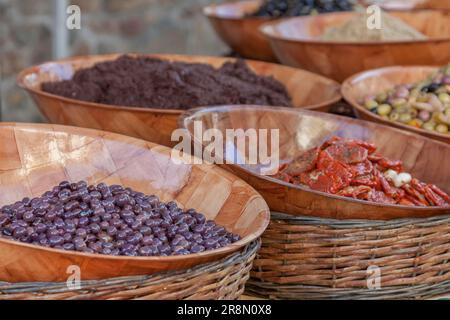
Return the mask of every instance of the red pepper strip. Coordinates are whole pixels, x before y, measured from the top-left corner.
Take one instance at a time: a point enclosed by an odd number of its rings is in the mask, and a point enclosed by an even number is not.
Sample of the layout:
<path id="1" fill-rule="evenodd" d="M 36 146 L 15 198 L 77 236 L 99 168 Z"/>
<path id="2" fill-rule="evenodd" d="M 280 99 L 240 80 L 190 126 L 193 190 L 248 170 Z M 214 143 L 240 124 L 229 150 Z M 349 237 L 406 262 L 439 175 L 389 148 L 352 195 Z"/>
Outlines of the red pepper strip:
<path id="1" fill-rule="evenodd" d="M 414 197 L 408 194 L 405 194 L 404 199 L 406 199 L 414 204 L 414 205 L 419 206 L 426 206 L 429 204 L 427 203 L 425 204 L 418 200 Z"/>
<path id="2" fill-rule="evenodd" d="M 414 198 L 422 204 L 426 206 L 430 205 L 429 204 L 424 195 L 424 191 L 423 188 L 419 188 L 422 190 L 418 190 L 412 186 L 408 184 L 406 184 L 402 186 L 402 189 L 405 190 L 408 195 Z"/>
<path id="3" fill-rule="evenodd" d="M 433 191 L 430 187 L 426 186 L 424 187 L 425 191 L 425 197 L 436 206 L 444 206 L 446 203 L 443 199 L 433 192 Z"/>
<path id="4" fill-rule="evenodd" d="M 441 189 L 435 185 L 433 184 L 429 185 L 429 187 L 437 194 L 447 202 L 450 203 L 450 196 Z"/>

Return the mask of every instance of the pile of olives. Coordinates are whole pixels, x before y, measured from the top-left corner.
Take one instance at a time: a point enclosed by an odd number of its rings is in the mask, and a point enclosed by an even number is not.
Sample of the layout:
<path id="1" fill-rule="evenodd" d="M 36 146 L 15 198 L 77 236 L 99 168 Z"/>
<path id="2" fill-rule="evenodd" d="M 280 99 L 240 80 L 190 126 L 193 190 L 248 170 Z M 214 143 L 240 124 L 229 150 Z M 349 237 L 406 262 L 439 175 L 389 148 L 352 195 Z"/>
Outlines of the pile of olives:
<path id="1" fill-rule="evenodd" d="M 346 0 L 269 0 L 264 2 L 262 6 L 252 15 L 256 16 L 277 18 L 278 17 L 301 16 L 310 15 L 316 13 L 325 13 L 343 11 L 351 11 L 354 7 L 354 1 Z"/>
<path id="2" fill-rule="evenodd" d="M 221 248 L 239 240 L 241 236 L 228 232 L 225 228 L 207 220 L 204 215 L 192 209 L 184 211 L 174 202 L 163 203 L 155 195 L 147 195 L 119 185 L 106 186 L 103 182 L 95 186 L 82 181 L 75 183 L 64 181 L 40 197 L 32 199 L 26 198 L 13 204 L 4 206 L 0 210 L 0 237 L 47 247 L 90 253 L 131 256 L 156 256 L 183 255 Z"/>

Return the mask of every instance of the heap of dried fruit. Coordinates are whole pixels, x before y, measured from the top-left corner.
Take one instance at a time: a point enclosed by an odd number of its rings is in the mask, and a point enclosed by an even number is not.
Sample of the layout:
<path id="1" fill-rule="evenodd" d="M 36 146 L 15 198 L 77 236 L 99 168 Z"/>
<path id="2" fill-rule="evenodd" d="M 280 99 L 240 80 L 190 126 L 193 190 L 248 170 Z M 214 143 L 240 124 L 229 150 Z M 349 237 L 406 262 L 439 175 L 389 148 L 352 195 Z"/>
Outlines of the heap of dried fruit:
<path id="1" fill-rule="evenodd" d="M 315 190 L 348 197 L 380 203 L 419 206 L 450 206 L 450 196 L 445 192 L 433 184 L 426 184 L 414 178 L 410 174 L 403 171 L 402 161 L 389 160 L 376 153 L 376 146 L 370 143 L 358 140 L 346 139 L 334 137 L 319 146 L 306 151 L 297 156 L 291 163 L 283 165 L 279 170 L 276 177 L 290 183 L 306 185 Z"/>

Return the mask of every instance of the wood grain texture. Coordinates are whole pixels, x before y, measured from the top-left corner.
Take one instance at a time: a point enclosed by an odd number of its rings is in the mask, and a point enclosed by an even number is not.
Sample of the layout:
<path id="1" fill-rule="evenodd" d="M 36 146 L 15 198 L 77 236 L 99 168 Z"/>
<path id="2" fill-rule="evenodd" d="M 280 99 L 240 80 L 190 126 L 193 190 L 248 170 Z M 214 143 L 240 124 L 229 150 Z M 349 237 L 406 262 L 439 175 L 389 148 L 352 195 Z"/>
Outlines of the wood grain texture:
<path id="1" fill-rule="evenodd" d="M 318 38 L 327 28 L 338 26 L 350 20 L 357 13 L 332 13 L 309 17 L 299 17 L 266 24 L 260 29 L 270 40 L 276 54 L 280 61 L 284 64 L 309 70 L 321 74 L 339 81 L 343 81 L 348 77 L 361 71 L 376 68 L 395 65 L 445 65 L 450 59 L 450 10 L 419 10 L 408 12 L 391 12 L 390 14 L 399 18 L 426 35 L 428 39 L 424 40 L 385 42 L 364 42 L 352 43 L 324 41 Z"/>
<path id="2" fill-rule="evenodd" d="M 425 79 L 433 73 L 437 71 L 438 67 L 414 66 L 404 67 L 398 66 L 372 70 L 359 73 L 344 81 L 341 90 L 346 101 L 355 108 L 361 118 L 417 133 L 430 138 L 438 140 L 450 144 L 450 134 L 446 134 L 430 131 L 400 123 L 387 120 L 371 112 L 364 107 L 363 102 L 364 98 L 369 95 L 381 93 L 398 85 L 405 84 L 416 83 Z"/>
<path id="3" fill-rule="evenodd" d="M 18 78 L 18 84 L 27 90 L 43 114 L 51 123 L 98 129 L 119 133 L 168 146 L 173 146 L 177 143 L 171 142 L 171 134 L 177 127 L 177 120 L 183 111 L 172 109 L 160 109 L 114 106 L 71 99 L 43 92 L 40 87 L 43 82 L 70 78 L 75 70 L 90 67 L 98 62 L 116 59 L 120 55 L 101 55 L 97 56 L 77 57 L 55 62 L 47 63 L 29 68 L 21 72 Z M 292 98 L 294 107 L 313 109 L 325 111 L 333 104 L 341 99 L 340 86 L 337 82 L 315 74 L 302 70 L 274 64 L 248 60 L 247 62 L 253 71 L 260 75 L 272 76 L 284 84 Z M 150 55 L 173 61 L 181 61 L 193 63 L 206 63 L 218 68 L 227 61 L 235 61 L 229 58 L 198 56 L 166 55 Z"/>
<path id="4" fill-rule="evenodd" d="M 370 122 L 310 111 L 285 108 L 277 109 L 266 107 L 236 106 L 232 107 L 225 107 L 191 110 L 180 120 L 180 124 L 192 134 L 194 121 L 202 121 L 204 129 L 215 128 L 223 132 L 227 129 L 279 129 L 280 143 L 280 163 L 289 162 L 300 152 L 319 145 L 334 135 L 365 140 L 377 144 L 379 152 L 388 158 L 402 160 L 406 171 L 424 182 L 433 183 L 450 193 L 450 146 L 446 144 L 404 131 Z M 268 176 L 259 175 L 259 165 L 226 165 L 225 167 L 252 185 L 264 198 L 272 210 L 291 214 L 341 219 L 357 219 L 384 220 L 411 217 L 425 217 L 450 213 L 450 208 L 434 207 L 413 207 L 394 205 L 385 205 L 333 195 L 286 183 Z"/>
<path id="5" fill-rule="evenodd" d="M 217 34 L 232 50 L 244 58 L 260 60 L 272 62 L 276 62 L 277 60 L 268 40 L 260 33 L 259 28 L 265 23 L 272 19 L 264 17 L 250 17 L 246 15 L 254 12 L 258 9 L 262 2 L 261 0 L 247 0 L 207 6 L 203 10 Z"/>
<path id="6" fill-rule="evenodd" d="M 183 256 L 155 257 L 124 257 L 82 253 L 46 248 L 0 238 L 0 280 L 9 282 L 30 281 L 63 281 L 67 280 L 66 268 L 71 265 L 80 265 L 82 280 L 121 276 L 151 274 L 155 272 L 187 268 L 202 263 L 215 260 L 241 248 L 261 235 L 269 221 L 268 207 L 260 195 L 246 183 L 228 172 L 213 165 L 176 164 L 171 158 L 171 149 L 141 140 L 110 133 L 87 129 L 50 125 L 0 124 L 1 142 L 3 146 L 9 146 L 0 163 L 0 206 L 12 203 L 26 197 L 36 197 L 63 180 L 76 181 L 85 180 L 93 184 L 104 182 L 108 184 L 120 184 L 148 194 L 156 194 L 163 201 L 176 201 L 183 209 L 193 208 L 235 233 L 243 236 L 241 240 L 229 246 L 216 250 Z"/>

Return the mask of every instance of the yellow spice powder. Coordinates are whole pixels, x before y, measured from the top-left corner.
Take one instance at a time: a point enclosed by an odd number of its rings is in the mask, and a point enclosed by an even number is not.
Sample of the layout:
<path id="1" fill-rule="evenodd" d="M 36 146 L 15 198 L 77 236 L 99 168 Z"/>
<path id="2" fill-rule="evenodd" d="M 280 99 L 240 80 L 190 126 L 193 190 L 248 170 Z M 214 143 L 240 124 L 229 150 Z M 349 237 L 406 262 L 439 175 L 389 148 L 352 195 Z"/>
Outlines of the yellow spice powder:
<path id="1" fill-rule="evenodd" d="M 369 17 L 366 13 L 361 13 L 341 26 L 328 28 L 321 37 L 322 40 L 331 41 L 352 42 L 367 41 L 371 42 L 382 41 L 398 41 L 413 40 L 426 39 L 427 37 L 403 21 L 384 12 L 381 12 L 381 29 L 368 29 L 367 24 Z"/>

